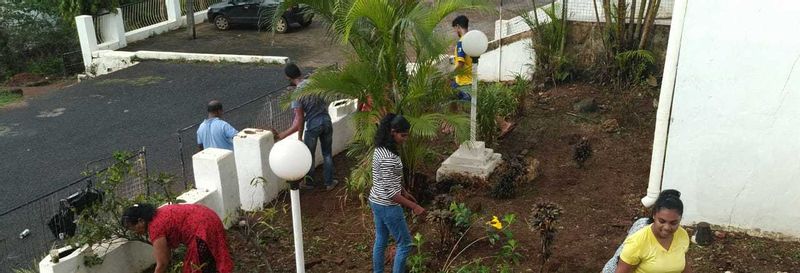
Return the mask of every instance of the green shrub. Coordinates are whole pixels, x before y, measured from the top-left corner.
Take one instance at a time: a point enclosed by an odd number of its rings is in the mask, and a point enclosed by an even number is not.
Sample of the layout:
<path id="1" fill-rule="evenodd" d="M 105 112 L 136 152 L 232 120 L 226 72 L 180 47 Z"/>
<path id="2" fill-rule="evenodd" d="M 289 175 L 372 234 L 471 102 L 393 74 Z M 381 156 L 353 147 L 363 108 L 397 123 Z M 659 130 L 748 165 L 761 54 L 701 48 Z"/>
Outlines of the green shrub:
<path id="1" fill-rule="evenodd" d="M 632 50 L 628 51 L 622 52 L 614 56 L 617 63 L 618 70 L 622 79 L 627 79 L 628 82 L 633 83 L 642 83 L 655 72 L 656 64 L 655 54 L 648 50 Z"/>
<path id="2" fill-rule="evenodd" d="M 481 86 L 478 92 L 477 134 L 480 140 L 484 141 L 488 144 L 492 144 L 496 139 L 499 133 L 497 119 L 499 117 L 505 118 L 515 113 L 519 104 L 519 100 L 518 96 L 513 89 L 501 83 L 495 83 L 491 84 L 486 84 Z"/>
<path id="3" fill-rule="evenodd" d="M 58 56 L 54 56 L 31 61 L 28 66 L 27 71 L 34 74 L 45 76 L 55 75 L 59 74 L 63 72 L 63 60 Z"/>

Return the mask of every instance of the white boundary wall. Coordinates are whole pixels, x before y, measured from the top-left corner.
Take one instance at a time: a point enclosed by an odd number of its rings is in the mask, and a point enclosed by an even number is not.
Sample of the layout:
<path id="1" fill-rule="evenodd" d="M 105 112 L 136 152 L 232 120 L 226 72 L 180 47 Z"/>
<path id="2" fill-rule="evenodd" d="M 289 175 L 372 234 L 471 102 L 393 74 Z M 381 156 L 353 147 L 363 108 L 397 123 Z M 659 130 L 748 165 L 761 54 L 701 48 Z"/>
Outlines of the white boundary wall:
<path id="1" fill-rule="evenodd" d="M 702 221 L 733 229 L 746 229 L 750 234 L 781 238 L 800 238 L 800 183 L 800 118 L 800 36 L 785 34 L 795 33 L 800 24 L 800 3 L 772 0 L 760 1 L 755 9 L 743 1 L 708 0 L 704 1 L 688 1 L 682 36 L 667 136 L 666 153 L 664 160 L 661 189 L 679 189 L 685 204 L 684 223 L 688 224 Z M 670 107 L 670 101 L 661 101 L 659 107 Z M 744 20 L 740 18 L 760 18 L 757 20 Z M 661 172 L 659 168 L 650 172 Z"/>
<path id="2" fill-rule="evenodd" d="M 156 35 L 180 28 L 187 25 L 186 16 L 180 16 L 180 0 L 166 0 L 165 3 L 168 17 L 167 21 L 145 27 L 127 32 L 125 33 L 121 9 L 117 9 L 117 13 L 110 13 L 102 16 L 98 19 L 100 34 L 104 41 L 102 44 L 98 44 L 94 23 L 91 16 L 83 15 L 75 17 L 76 25 L 86 70 L 89 71 L 92 64 L 91 57 L 97 50 L 115 50 L 126 47 L 128 43 L 143 40 Z M 199 24 L 204 23 L 207 19 L 207 10 L 195 12 L 195 24 Z"/>
<path id="3" fill-rule="evenodd" d="M 202 204 L 214 210 L 225 223 L 226 228 L 231 226 L 236 218 L 236 210 L 241 207 L 250 210 L 258 209 L 278 196 L 279 192 L 288 188 L 288 184 L 274 175 L 270 169 L 261 162 L 254 162 L 250 160 L 255 155 L 264 153 L 267 157 L 273 145 L 271 132 L 248 128 L 241 131 L 234 139 L 235 149 L 242 148 L 258 149 L 258 151 L 241 151 L 236 153 L 226 150 L 210 148 L 197 153 L 193 157 L 196 184 L 197 188 L 184 193 L 177 198 L 188 204 Z M 85 257 L 84 252 L 89 250 L 85 247 L 79 249 L 54 264 L 47 256 L 39 262 L 39 272 L 44 273 L 139 273 L 155 263 L 152 254 L 152 248 L 149 244 L 119 240 L 95 248 L 95 253 L 103 258 L 103 264 L 90 267 L 84 265 Z M 352 120 L 352 115 L 357 109 L 355 100 L 342 100 L 331 103 L 329 110 L 333 125 L 333 155 L 343 152 L 353 139 L 355 126 Z M 243 142 L 243 135 L 248 137 L 258 135 L 265 140 L 256 145 L 248 145 Z M 317 145 L 315 167 L 321 164 L 320 146 Z M 250 184 L 253 177 L 264 177 L 268 179 L 262 183 Z M 286 138 L 297 138 L 296 133 Z M 60 248 L 60 253 L 67 250 Z"/>
<path id="4" fill-rule="evenodd" d="M 531 38 L 526 38 L 518 41 L 503 45 L 499 48 L 483 53 L 478 66 L 478 79 L 484 81 L 509 81 L 514 79 L 517 74 L 529 78 L 535 63 L 534 54 L 529 44 L 533 42 Z M 520 15 L 509 19 L 495 21 L 495 28 L 494 43 L 499 40 L 532 30 Z M 594 0 L 570 0 L 568 6 L 567 20 L 578 22 L 597 22 L 594 10 Z M 655 24 L 664 25 L 670 25 L 674 0 L 662 0 L 656 19 Z M 545 23 L 551 20 L 541 9 L 548 9 L 556 4 L 556 13 L 560 18 L 560 7 L 564 0 L 559 0 L 551 4 L 545 5 L 536 10 L 539 21 Z M 601 23 L 605 21 L 602 6 L 598 6 L 598 13 Z M 602 5 L 602 1 L 597 0 L 598 5 Z M 533 11 L 529 11 L 530 16 L 533 16 Z M 633 0 L 627 0 L 629 4 Z"/>

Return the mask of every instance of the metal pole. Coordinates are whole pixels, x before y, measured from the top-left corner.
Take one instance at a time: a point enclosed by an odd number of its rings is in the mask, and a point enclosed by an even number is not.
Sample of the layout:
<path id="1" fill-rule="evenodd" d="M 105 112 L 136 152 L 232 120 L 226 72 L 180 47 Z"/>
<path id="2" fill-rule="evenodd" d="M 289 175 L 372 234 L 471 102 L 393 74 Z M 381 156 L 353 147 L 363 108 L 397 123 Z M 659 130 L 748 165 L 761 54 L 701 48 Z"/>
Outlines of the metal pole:
<path id="1" fill-rule="evenodd" d="M 478 84 L 477 71 L 478 65 L 478 57 L 472 57 L 472 87 L 471 102 L 470 128 L 471 130 L 470 135 L 470 139 L 473 144 L 476 140 L 476 132 L 477 110 Z"/>
<path id="2" fill-rule="evenodd" d="M 300 181 L 294 181 L 290 183 L 291 207 L 292 215 L 293 229 L 296 263 L 296 273 L 305 273 L 305 268 L 303 248 L 303 238 L 302 229 L 301 212 L 299 190 Z"/>
<path id="3" fill-rule="evenodd" d="M 499 14 L 500 18 L 499 17 L 500 27 L 500 33 L 498 43 L 499 44 L 498 49 L 498 82 L 502 82 L 502 57 L 503 39 L 505 35 L 504 31 L 503 12 L 503 0 L 500 0 L 500 10 Z"/>
<path id="4" fill-rule="evenodd" d="M 194 15 L 195 11 L 194 10 L 194 0 L 187 0 L 186 3 L 186 9 L 185 7 L 186 13 L 187 25 L 189 37 L 191 39 L 196 39 L 195 24 Z"/>
<path id="5" fill-rule="evenodd" d="M 180 129 L 177 133 L 178 138 L 179 150 L 179 156 L 181 164 L 181 169 L 184 182 L 184 190 L 188 190 L 188 179 L 186 175 L 185 160 L 184 161 L 183 149 L 183 145 L 181 133 Z"/>

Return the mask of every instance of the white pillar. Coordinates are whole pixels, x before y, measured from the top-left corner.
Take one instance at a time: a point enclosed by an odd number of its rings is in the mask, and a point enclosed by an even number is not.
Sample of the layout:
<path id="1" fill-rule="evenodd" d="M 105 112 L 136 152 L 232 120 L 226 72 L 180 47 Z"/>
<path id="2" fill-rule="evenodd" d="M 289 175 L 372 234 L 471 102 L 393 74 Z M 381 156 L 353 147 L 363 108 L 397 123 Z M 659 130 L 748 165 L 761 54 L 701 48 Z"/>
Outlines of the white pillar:
<path id="1" fill-rule="evenodd" d="M 223 221 L 226 227 L 229 227 L 235 218 L 236 211 L 240 206 L 238 181 L 234 156 L 233 152 L 229 150 L 213 148 L 208 148 L 195 154 L 192 159 L 195 181 L 195 186 L 199 189 L 206 189 L 212 191 L 216 191 L 217 206 L 213 208 Z"/>
<path id="2" fill-rule="evenodd" d="M 110 13 L 102 16 L 99 21 L 100 25 L 101 36 L 104 40 L 104 43 L 110 42 L 114 42 L 117 44 L 105 49 L 114 50 L 124 47 L 127 45 L 125 34 L 124 26 L 121 9 L 118 8 L 116 13 Z"/>
<path id="3" fill-rule="evenodd" d="M 83 61 L 87 71 L 90 71 L 90 67 L 92 62 L 92 53 L 98 50 L 96 35 L 92 16 L 86 15 L 81 15 L 75 17 L 77 31 L 80 44 L 82 52 Z"/>
<path id="4" fill-rule="evenodd" d="M 168 22 L 173 26 L 177 28 L 181 26 L 181 15 L 180 0 L 166 0 L 165 4 L 166 4 L 168 18 Z"/>
<path id="5" fill-rule="evenodd" d="M 286 188 L 287 184 L 273 173 L 269 166 L 269 154 L 274 142 L 273 134 L 269 131 L 258 129 L 247 128 L 241 131 L 233 140 L 238 179 L 240 201 L 244 210 L 251 211 L 262 208 L 263 204 L 271 201 L 277 196 L 280 191 Z"/>

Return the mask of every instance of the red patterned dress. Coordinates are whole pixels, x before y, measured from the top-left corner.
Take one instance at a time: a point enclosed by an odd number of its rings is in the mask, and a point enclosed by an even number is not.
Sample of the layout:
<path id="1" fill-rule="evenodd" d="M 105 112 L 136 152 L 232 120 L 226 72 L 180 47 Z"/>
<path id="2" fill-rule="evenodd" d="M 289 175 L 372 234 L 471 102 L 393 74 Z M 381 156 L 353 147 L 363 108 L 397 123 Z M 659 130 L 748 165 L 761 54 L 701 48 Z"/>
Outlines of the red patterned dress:
<path id="1" fill-rule="evenodd" d="M 225 237 L 225 231 L 221 220 L 214 211 L 202 205 L 188 204 L 174 204 L 158 208 L 155 216 L 148 226 L 149 237 L 152 242 L 164 236 L 170 249 L 174 249 L 183 244 L 187 246 L 183 269 L 184 273 L 212 272 L 229 273 L 233 271 L 233 263 L 231 259 Z"/>

